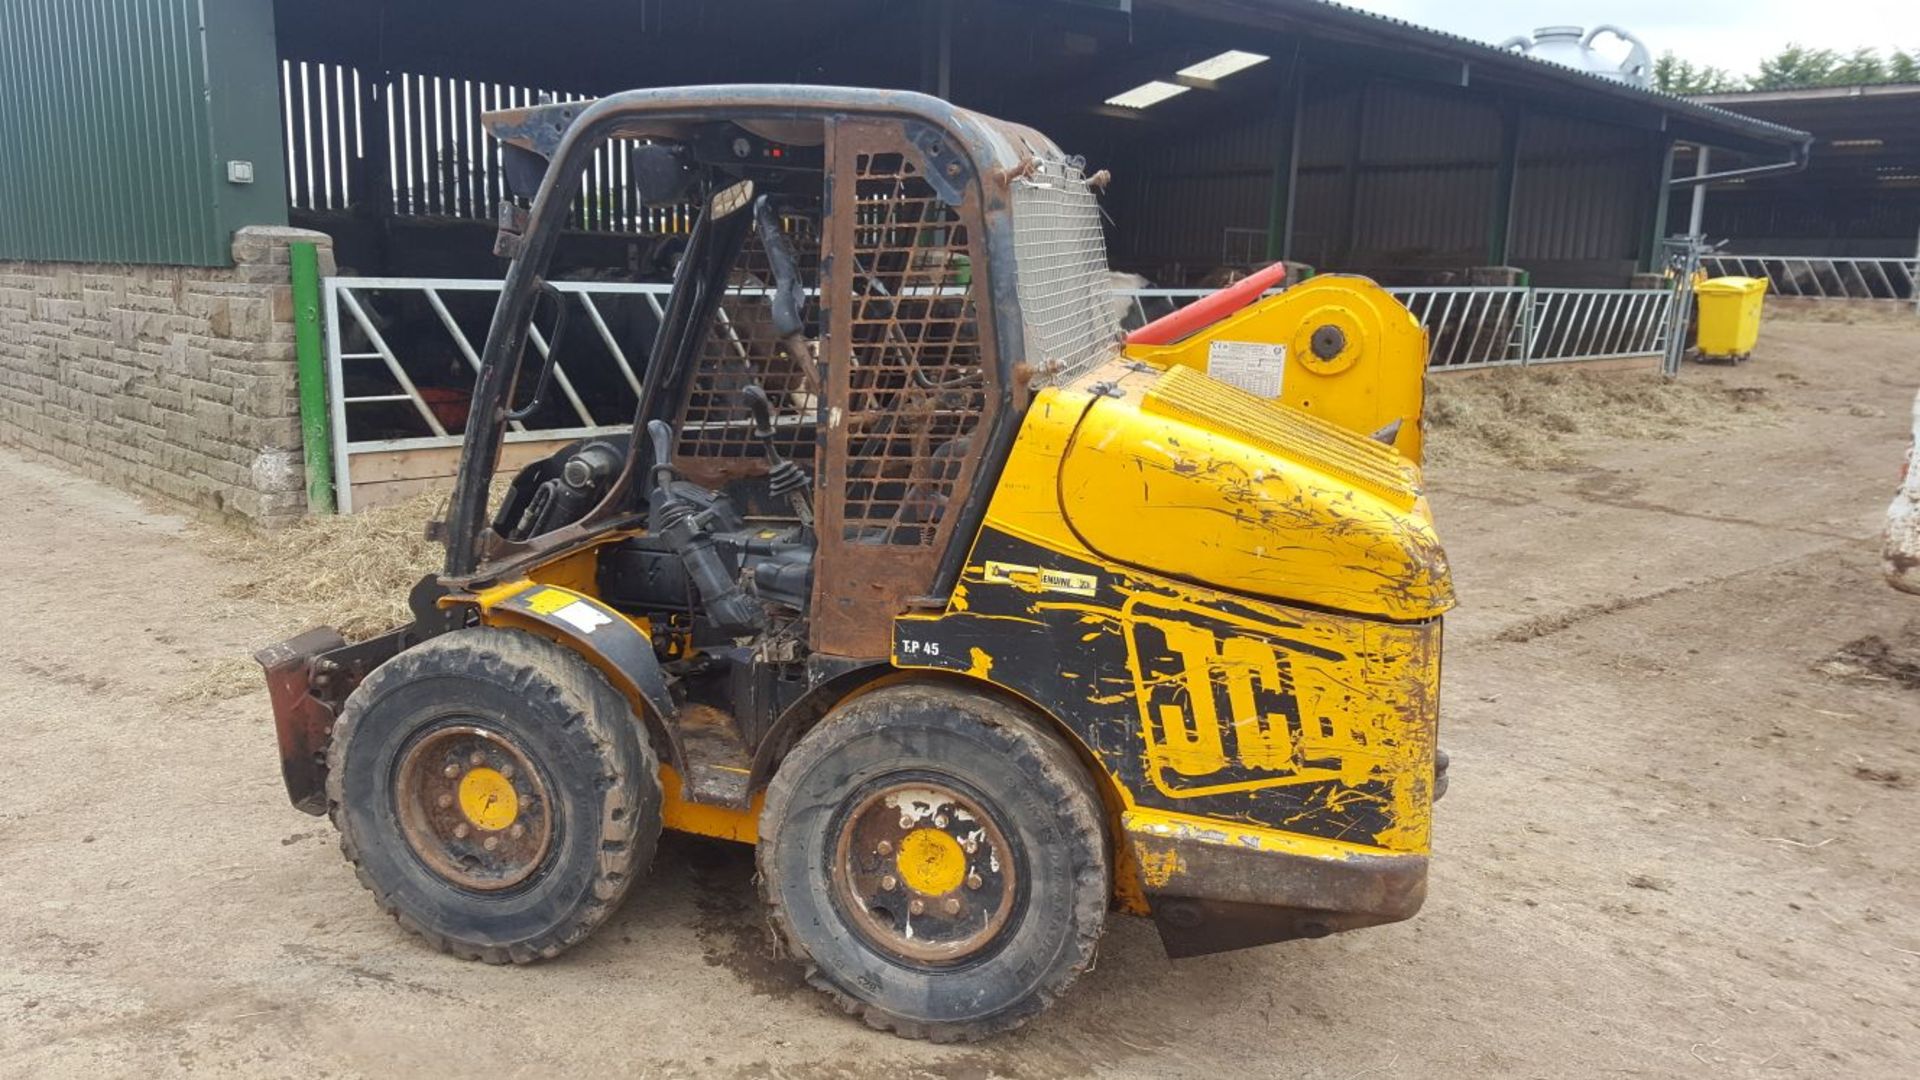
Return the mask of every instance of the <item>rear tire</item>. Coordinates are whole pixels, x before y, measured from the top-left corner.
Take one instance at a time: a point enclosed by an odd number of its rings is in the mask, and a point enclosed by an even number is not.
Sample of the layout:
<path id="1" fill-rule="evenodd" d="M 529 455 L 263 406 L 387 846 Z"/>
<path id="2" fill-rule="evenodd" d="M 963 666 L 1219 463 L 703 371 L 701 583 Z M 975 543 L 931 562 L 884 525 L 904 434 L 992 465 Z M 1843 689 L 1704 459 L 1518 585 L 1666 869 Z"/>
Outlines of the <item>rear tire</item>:
<path id="1" fill-rule="evenodd" d="M 940 1042 L 978 1039 L 1021 1026 L 1049 1005 L 1093 962 L 1111 897 L 1110 864 L 1100 802 L 1081 762 L 1061 739 L 997 698 L 947 685 L 889 687 L 857 698 L 829 715 L 793 749 L 768 787 L 756 856 L 769 917 L 788 950 L 808 967 L 808 980 L 875 1028 Z"/>
<path id="2" fill-rule="evenodd" d="M 378 903 L 404 927 L 444 952 L 492 963 L 522 963 L 554 956 L 582 940 L 611 914 L 653 855 L 662 821 L 657 762 L 626 700 L 581 657 L 560 645 L 521 632 L 471 627 L 434 638 L 382 664 L 350 696 L 335 727 L 329 752 L 328 804 L 345 855 Z"/>

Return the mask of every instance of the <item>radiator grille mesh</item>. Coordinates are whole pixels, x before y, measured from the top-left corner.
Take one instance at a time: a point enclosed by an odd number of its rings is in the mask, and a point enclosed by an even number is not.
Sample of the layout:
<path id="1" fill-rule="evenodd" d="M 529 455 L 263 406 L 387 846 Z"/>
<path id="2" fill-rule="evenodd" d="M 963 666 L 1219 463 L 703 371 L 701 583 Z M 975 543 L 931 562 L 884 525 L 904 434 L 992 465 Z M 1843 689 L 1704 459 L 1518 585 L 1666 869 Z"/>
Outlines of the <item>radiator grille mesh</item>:
<path id="1" fill-rule="evenodd" d="M 1121 332 L 1096 198 L 1078 161 L 1041 158 L 1030 172 L 1013 183 L 1015 251 L 1028 363 L 1036 369 L 1035 385 L 1064 384 L 1119 353 Z"/>
<path id="2" fill-rule="evenodd" d="M 1298 409 L 1260 397 L 1182 366 L 1172 367 L 1153 384 L 1144 397 L 1142 409 L 1218 431 L 1263 448 L 1296 458 L 1341 481 L 1379 496 L 1404 510 L 1412 507 L 1420 494 L 1418 471 L 1391 448 Z"/>

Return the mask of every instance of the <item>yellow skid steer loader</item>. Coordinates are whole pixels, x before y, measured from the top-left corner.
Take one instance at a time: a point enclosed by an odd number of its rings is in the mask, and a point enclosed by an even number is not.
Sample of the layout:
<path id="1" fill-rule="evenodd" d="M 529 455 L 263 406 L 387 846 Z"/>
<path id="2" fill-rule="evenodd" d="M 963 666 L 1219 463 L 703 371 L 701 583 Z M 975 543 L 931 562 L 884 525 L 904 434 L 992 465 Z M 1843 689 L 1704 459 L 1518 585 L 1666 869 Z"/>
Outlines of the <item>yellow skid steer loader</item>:
<path id="1" fill-rule="evenodd" d="M 1454 599 L 1417 466 L 1424 337 L 1403 308 L 1360 279 L 1320 278 L 1230 312 L 1177 340 L 1126 346 L 1115 321 L 1095 194 L 1080 164 L 1039 133 L 913 93 L 797 86 L 651 89 L 489 114 L 517 200 L 502 207 L 498 250 L 511 259 L 475 386 L 458 477 L 444 523 L 445 569 L 415 588 L 411 624 L 358 644 L 319 628 L 263 651 L 289 795 L 301 810 L 332 815 L 347 855 L 380 905 L 435 948 L 497 964 L 551 957 L 589 935 L 646 872 L 662 828 L 754 844 L 771 924 L 815 984 L 875 1025 L 920 1038 L 978 1038 L 1030 1019 L 1090 965 L 1110 910 L 1152 916 L 1171 955 L 1190 955 L 1405 920 L 1423 902 L 1436 771 L 1441 616 Z M 584 167 L 606 148 L 625 155 L 638 200 L 696 213 L 638 381 L 631 431 L 587 437 L 522 470 L 489 502 L 505 429 L 546 395 L 558 349 L 527 350 L 537 313 L 564 300 L 546 278 Z"/>

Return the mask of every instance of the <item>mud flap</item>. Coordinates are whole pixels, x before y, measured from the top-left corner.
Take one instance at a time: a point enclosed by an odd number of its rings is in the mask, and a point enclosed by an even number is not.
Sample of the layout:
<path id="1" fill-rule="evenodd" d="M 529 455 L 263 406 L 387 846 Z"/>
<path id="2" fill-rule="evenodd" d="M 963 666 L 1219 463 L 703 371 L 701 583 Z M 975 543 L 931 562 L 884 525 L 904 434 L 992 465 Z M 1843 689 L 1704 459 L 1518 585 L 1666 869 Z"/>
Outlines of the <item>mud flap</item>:
<path id="1" fill-rule="evenodd" d="M 292 805 L 306 813 L 317 815 L 325 813 L 326 752 L 335 715 L 333 708 L 311 695 L 314 664 L 322 655 L 346 647 L 345 639 L 332 627 L 319 627 L 258 651 L 254 656 L 264 669 L 279 747 L 283 779 Z"/>
<path id="2" fill-rule="evenodd" d="M 316 816 L 326 814 L 327 756 L 333 725 L 344 700 L 373 669 L 419 640 L 414 627 L 408 626 L 350 646 L 335 628 L 320 627 L 260 650 L 254 655 L 265 671 L 288 797 L 297 809 Z"/>

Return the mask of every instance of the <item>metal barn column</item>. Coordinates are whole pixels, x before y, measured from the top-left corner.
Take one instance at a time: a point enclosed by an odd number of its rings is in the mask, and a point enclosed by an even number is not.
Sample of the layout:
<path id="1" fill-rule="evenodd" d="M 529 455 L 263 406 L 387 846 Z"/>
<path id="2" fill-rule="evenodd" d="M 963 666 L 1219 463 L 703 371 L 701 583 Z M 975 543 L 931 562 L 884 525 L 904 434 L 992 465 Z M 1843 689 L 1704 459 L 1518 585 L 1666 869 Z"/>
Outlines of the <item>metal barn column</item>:
<path id="1" fill-rule="evenodd" d="M 1516 199 L 1519 147 L 1524 114 L 1510 102 L 1503 102 L 1501 109 L 1502 140 L 1500 161 L 1497 168 L 1493 205 L 1489 221 L 1489 265 L 1503 267 L 1510 265 L 1510 239 Z"/>
<path id="2" fill-rule="evenodd" d="M 1688 236 L 1699 237 L 1703 235 L 1703 223 L 1707 185 L 1703 182 L 1697 182 L 1693 187 Z M 1699 144 L 1696 148 L 1696 160 L 1695 177 L 1704 177 L 1710 173 L 1710 148 Z"/>
<path id="3" fill-rule="evenodd" d="M 1265 257 L 1269 262 L 1291 259 L 1296 190 L 1300 124 L 1304 93 L 1299 63 L 1295 60 L 1285 82 L 1283 96 L 1275 106 L 1280 121 L 1270 201 Z"/>

